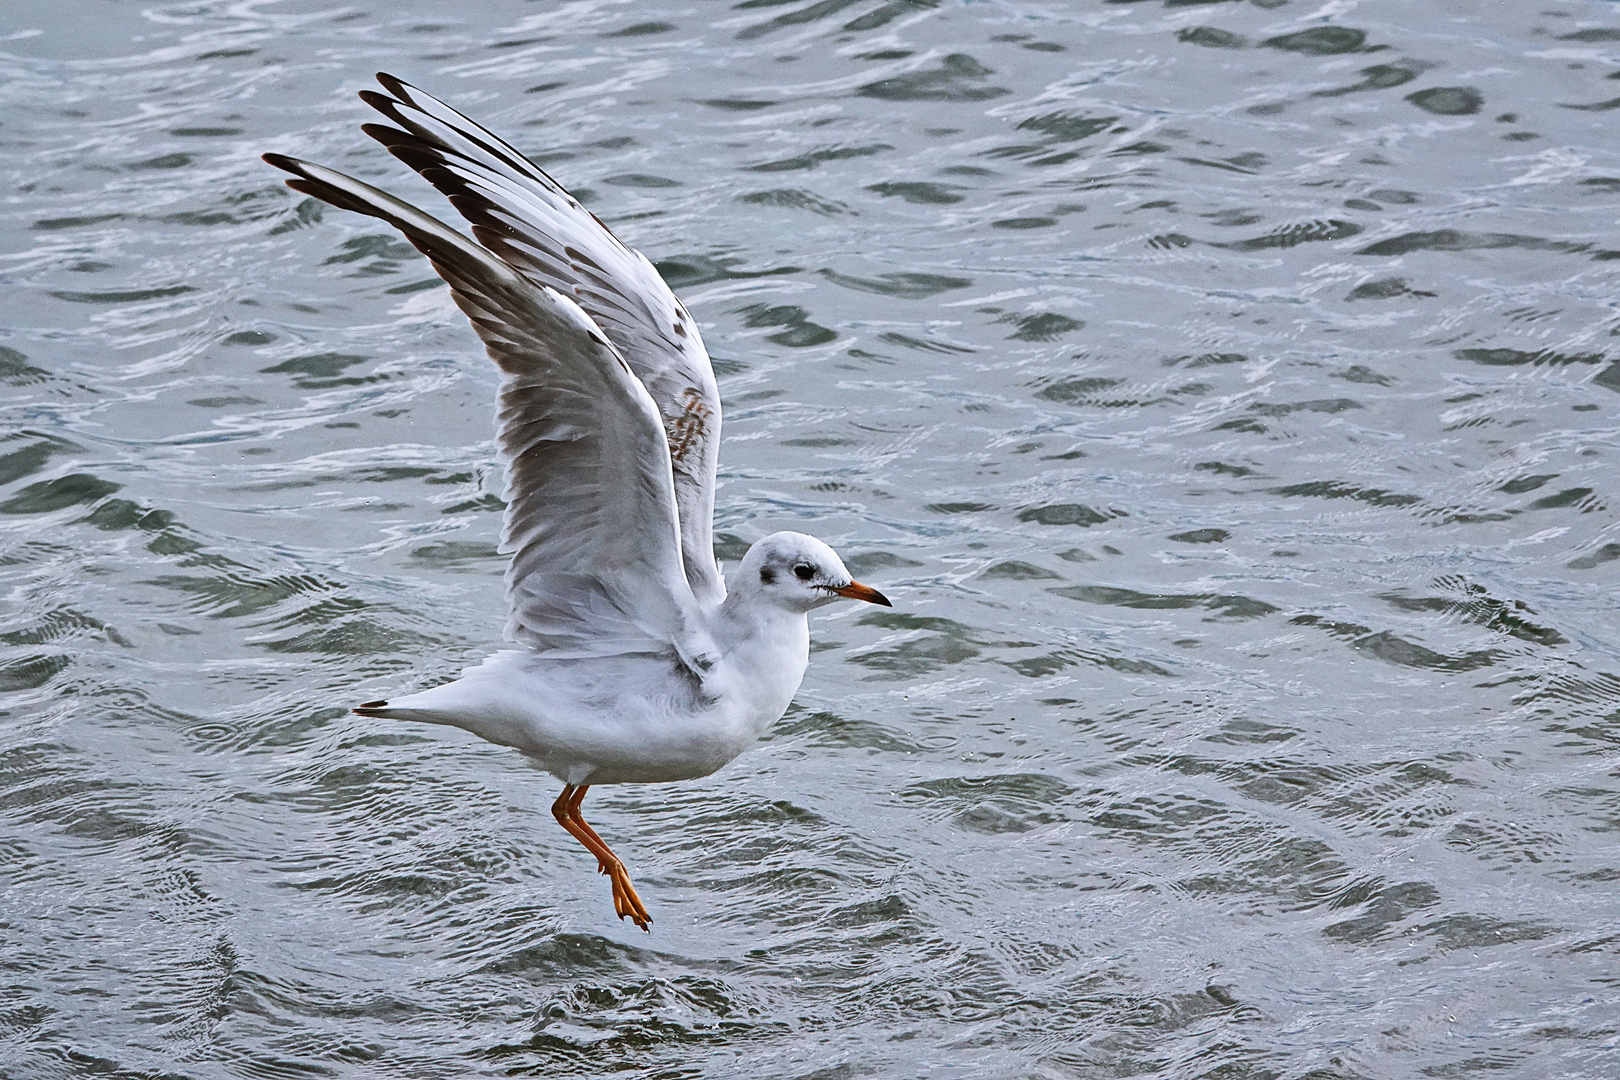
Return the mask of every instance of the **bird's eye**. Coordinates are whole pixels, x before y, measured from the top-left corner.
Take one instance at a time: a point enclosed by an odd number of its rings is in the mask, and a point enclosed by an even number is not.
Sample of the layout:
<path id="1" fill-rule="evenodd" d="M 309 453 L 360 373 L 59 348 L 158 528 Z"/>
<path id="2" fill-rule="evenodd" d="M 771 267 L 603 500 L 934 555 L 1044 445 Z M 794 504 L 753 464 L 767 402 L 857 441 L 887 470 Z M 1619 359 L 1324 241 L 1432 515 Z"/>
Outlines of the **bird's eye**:
<path id="1" fill-rule="evenodd" d="M 807 564 L 800 564 L 794 567 L 794 574 L 801 580 L 807 581 L 814 577 L 815 571 L 813 567 Z"/>

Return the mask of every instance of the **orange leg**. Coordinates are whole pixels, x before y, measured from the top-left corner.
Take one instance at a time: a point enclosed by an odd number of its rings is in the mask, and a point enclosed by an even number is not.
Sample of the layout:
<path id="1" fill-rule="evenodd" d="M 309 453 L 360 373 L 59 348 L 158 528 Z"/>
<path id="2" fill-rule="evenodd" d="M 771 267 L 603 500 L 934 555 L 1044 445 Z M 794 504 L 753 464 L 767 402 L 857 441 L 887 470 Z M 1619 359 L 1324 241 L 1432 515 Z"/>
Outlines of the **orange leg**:
<path id="1" fill-rule="evenodd" d="M 573 836 L 599 860 L 599 872 L 610 876 L 615 910 L 621 920 L 628 915 L 639 928 L 650 932 L 651 917 L 631 883 L 628 873 L 623 863 L 593 829 L 581 818 L 579 808 L 590 785 L 566 785 L 552 807 L 552 812 L 561 826 Z"/>

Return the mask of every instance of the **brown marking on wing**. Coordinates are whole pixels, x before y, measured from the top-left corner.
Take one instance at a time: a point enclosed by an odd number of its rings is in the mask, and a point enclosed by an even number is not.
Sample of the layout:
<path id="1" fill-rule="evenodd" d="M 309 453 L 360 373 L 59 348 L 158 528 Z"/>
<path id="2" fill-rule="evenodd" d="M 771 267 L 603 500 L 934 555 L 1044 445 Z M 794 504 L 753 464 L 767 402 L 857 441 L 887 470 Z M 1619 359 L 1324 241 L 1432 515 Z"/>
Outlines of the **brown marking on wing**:
<path id="1" fill-rule="evenodd" d="M 711 411 L 696 388 L 688 387 L 683 394 L 684 407 L 680 417 L 666 419 L 666 428 L 672 462 L 678 465 L 705 434 L 708 416 Z"/>
<path id="2" fill-rule="evenodd" d="M 604 269 L 588 256 L 572 246 L 564 245 L 564 254 L 576 264 L 582 264 L 600 272 Z M 577 270 L 580 266 L 576 265 L 572 268 Z M 597 219 L 599 224 L 601 219 Z"/>

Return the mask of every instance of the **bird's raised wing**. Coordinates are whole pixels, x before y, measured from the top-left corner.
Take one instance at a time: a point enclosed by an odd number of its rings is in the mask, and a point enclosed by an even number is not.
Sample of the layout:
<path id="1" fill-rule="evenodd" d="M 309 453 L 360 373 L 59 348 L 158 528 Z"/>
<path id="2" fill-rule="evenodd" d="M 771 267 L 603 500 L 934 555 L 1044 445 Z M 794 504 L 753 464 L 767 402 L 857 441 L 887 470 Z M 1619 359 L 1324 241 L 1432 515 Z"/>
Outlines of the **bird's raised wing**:
<path id="1" fill-rule="evenodd" d="M 709 667 L 715 649 L 701 628 L 696 602 L 682 569 L 669 451 L 657 407 L 619 353 L 573 299 L 532 281 L 449 226 L 380 190 L 322 166 L 269 153 L 264 160 L 295 175 L 289 186 L 335 206 L 382 219 L 398 229 L 429 258 L 503 373 L 497 412 L 498 440 L 507 468 L 507 502 L 501 548 L 512 556 L 506 577 L 509 606 L 508 636 L 557 657 L 673 652 L 697 674 Z"/>
<path id="2" fill-rule="evenodd" d="M 721 409 L 713 370 L 694 321 L 645 256 L 627 247 L 563 188 L 509 144 L 435 98 L 385 73 L 376 77 L 389 94 L 362 91 L 361 98 L 399 126 L 368 124 L 362 129 L 445 194 L 469 222 L 478 241 L 532 281 L 572 297 L 599 326 L 647 388 L 659 411 L 670 451 L 685 573 L 699 602 L 712 605 L 724 597 L 724 585 L 713 555 L 712 524 Z"/>

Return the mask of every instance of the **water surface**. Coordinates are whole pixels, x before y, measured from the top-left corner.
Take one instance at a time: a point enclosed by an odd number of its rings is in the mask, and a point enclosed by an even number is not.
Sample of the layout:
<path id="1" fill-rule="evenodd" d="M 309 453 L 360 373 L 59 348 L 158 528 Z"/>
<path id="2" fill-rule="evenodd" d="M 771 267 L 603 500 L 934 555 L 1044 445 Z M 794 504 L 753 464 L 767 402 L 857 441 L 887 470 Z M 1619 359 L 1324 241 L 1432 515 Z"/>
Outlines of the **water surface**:
<path id="1" fill-rule="evenodd" d="M 12 3 L 0 28 L 0 575 L 0 1071 L 9 1077 L 592 1076 L 803 1078 L 1612 1076 L 1620 1011 L 1620 660 L 1616 299 L 1620 29 L 1614 4 L 792 0 L 347 5 L 265 1 L 107 5 Z M 823 536 L 896 605 L 817 616 L 812 668 L 796 704 L 764 744 L 704 782 L 594 790 L 591 819 L 626 859 L 657 921 L 651 936 L 616 921 L 590 859 L 548 817 L 555 782 L 463 733 L 355 718 L 347 705 L 443 680 L 500 644 L 499 478 L 489 424 L 495 372 L 424 260 L 383 226 L 291 194 L 257 155 L 285 151 L 350 171 L 445 212 L 433 193 L 357 131 L 372 115 L 353 97 L 379 68 L 420 83 L 510 137 L 658 264 L 702 324 L 727 406 L 718 515 L 722 559 L 779 527 Z"/>

